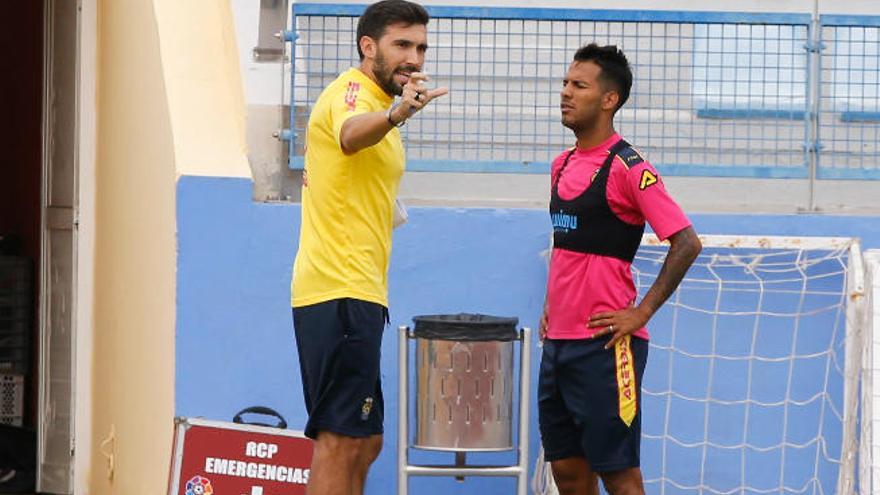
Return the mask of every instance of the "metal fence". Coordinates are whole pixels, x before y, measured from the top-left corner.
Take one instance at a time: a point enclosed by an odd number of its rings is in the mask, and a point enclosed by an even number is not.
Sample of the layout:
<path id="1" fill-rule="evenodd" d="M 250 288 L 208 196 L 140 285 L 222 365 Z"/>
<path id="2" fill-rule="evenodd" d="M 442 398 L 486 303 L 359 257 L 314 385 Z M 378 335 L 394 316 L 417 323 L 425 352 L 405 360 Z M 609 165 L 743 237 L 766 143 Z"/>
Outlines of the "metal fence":
<path id="1" fill-rule="evenodd" d="M 818 110 L 819 127 L 818 138 L 820 160 L 816 175 L 820 178 L 880 179 L 880 88 L 880 17 L 832 16 L 821 16 L 821 86 Z"/>
<path id="2" fill-rule="evenodd" d="M 650 161 L 667 175 L 779 178 L 880 178 L 877 143 L 880 131 L 880 68 L 878 64 L 880 17 L 822 16 L 815 23 L 811 14 L 776 14 L 427 6 L 432 19 L 429 25 L 429 50 L 425 68 L 435 84 L 450 87 L 450 94 L 432 103 L 428 110 L 405 126 L 409 171 L 547 173 L 551 159 L 575 141 L 570 131 L 559 124 L 559 88 L 575 49 L 587 43 L 616 44 L 625 51 L 635 72 L 631 99 L 615 118 L 618 131 L 647 154 Z M 358 64 L 354 29 L 365 5 L 311 4 L 295 3 L 292 7 L 291 129 L 290 167 L 303 167 L 302 142 L 309 111 L 323 88 L 345 69 Z"/>

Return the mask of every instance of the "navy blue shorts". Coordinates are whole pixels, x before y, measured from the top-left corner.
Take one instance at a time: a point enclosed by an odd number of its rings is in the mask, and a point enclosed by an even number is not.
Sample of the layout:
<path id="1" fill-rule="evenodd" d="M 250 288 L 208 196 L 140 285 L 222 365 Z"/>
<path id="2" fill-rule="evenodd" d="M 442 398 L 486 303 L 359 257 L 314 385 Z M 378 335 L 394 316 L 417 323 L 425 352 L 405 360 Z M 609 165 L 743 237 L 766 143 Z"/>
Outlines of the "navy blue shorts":
<path id="1" fill-rule="evenodd" d="M 574 457 L 584 457 L 595 472 L 606 472 L 639 466 L 641 403 L 640 387 L 648 353 L 648 342 L 643 339 L 631 337 L 620 340 L 614 349 L 603 349 L 610 336 L 593 339 L 569 340 L 545 340 L 540 368 L 538 391 L 539 424 L 546 460 L 551 461 Z"/>
<path id="2" fill-rule="evenodd" d="M 338 299 L 312 305 L 293 308 L 294 329 L 299 356 L 305 402 L 309 417 L 305 430 L 306 436 L 315 439 L 320 431 L 328 431 L 352 437 L 364 437 L 383 433 L 384 404 L 380 376 L 381 345 L 384 328 L 388 320 L 388 309 L 379 304 L 353 299 Z"/>

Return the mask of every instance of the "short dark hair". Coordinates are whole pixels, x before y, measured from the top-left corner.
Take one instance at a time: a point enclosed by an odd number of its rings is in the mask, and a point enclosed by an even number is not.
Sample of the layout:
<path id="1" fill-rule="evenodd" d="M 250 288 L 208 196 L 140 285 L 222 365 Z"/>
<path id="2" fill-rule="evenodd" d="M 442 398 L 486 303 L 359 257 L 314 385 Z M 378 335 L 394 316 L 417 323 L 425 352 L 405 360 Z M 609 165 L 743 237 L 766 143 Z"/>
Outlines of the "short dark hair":
<path id="1" fill-rule="evenodd" d="M 581 62 L 593 62 L 601 68 L 600 80 L 608 89 L 608 85 L 620 95 L 616 110 L 622 107 L 629 97 L 633 80 L 632 72 L 628 61 L 622 50 L 614 45 L 601 46 L 592 43 L 578 49 L 574 56 L 574 61 Z"/>
<path id="2" fill-rule="evenodd" d="M 415 3 L 404 0 L 383 0 L 369 6 L 361 16 L 358 22 L 356 34 L 356 46 L 361 61 L 365 58 L 360 46 L 360 41 L 365 35 L 375 40 L 380 39 L 389 25 L 401 23 L 407 25 L 427 25 L 430 17 L 424 7 Z"/>

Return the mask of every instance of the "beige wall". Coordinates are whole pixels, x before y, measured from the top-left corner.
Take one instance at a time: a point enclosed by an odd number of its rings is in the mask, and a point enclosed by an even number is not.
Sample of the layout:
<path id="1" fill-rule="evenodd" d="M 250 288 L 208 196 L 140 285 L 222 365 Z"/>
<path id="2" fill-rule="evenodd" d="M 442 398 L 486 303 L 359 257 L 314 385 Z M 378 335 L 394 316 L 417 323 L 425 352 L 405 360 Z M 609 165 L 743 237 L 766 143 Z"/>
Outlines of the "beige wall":
<path id="1" fill-rule="evenodd" d="M 244 92 L 239 68 L 237 44 L 232 15 L 228 0 L 153 0 L 173 132 L 178 175 L 250 177 L 250 169 L 246 157 Z"/>
<path id="2" fill-rule="evenodd" d="M 249 176 L 244 146 L 244 105 L 229 5 L 224 0 L 98 0 L 97 124 L 95 226 L 93 423 L 91 464 L 87 494 L 165 494 L 171 450 L 174 409 L 174 355 L 176 287 L 176 179 L 181 175 Z M 113 456 L 114 473 L 111 481 L 106 452 Z M 115 440 L 100 447 L 113 431 Z"/>
<path id="3" fill-rule="evenodd" d="M 151 2 L 136 0 L 105 0 L 98 5 L 98 116 L 96 177 L 95 316 L 93 439 L 94 450 L 89 494 L 158 494 L 163 492 L 172 435 L 174 370 L 173 351 L 175 312 L 175 167 L 173 141 L 159 50 L 159 42 Z M 115 473 L 111 483 L 106 462 L 98 447 L 114 429 L 116 441 L 102 448 L 114 455 Z"/>

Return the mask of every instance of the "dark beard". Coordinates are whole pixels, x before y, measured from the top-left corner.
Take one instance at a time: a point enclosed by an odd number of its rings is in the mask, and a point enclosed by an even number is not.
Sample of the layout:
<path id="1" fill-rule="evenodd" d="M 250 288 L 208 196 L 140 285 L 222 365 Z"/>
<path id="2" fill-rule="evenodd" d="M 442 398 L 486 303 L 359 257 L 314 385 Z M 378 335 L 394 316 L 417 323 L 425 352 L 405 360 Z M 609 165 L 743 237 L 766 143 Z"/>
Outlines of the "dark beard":
<path id="1" fill-rule="evenodd" d="M 373 74 L 380 86 L 388 95 L 395 96 L 401 96 L 404 88 L 394 81 L 394 75 L 396 71 L 403 70 L 413 72 L 417 72 L 418 68 L 411 65 L 403 65 L 398 67 L 393 70 L 389 68 L 382 53 L 378 52 L 375 58 L 373 66 Z"/>

